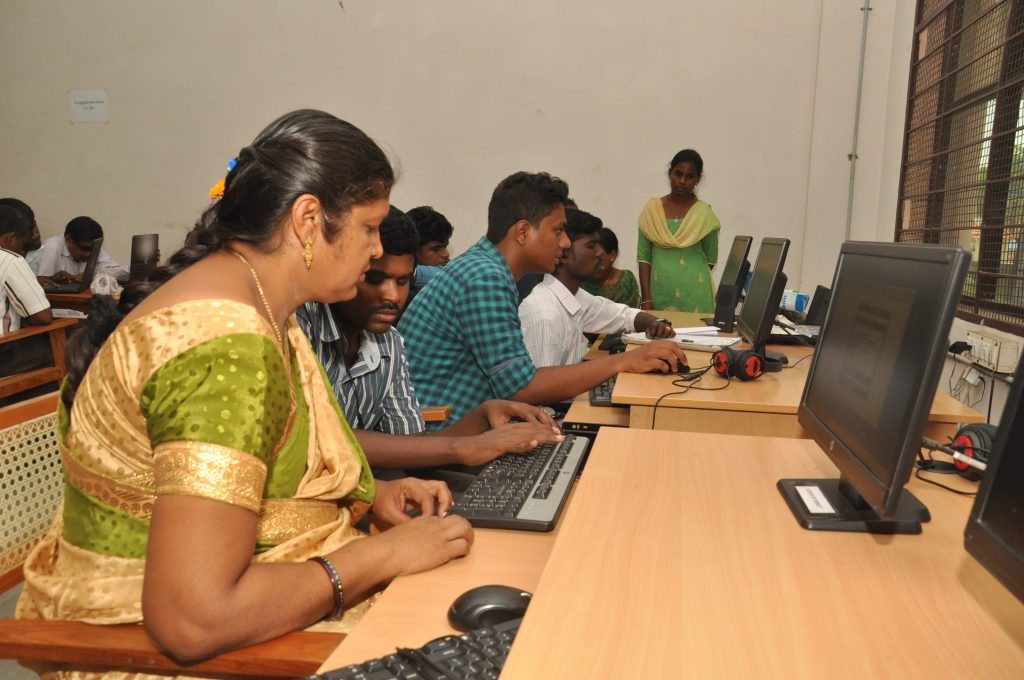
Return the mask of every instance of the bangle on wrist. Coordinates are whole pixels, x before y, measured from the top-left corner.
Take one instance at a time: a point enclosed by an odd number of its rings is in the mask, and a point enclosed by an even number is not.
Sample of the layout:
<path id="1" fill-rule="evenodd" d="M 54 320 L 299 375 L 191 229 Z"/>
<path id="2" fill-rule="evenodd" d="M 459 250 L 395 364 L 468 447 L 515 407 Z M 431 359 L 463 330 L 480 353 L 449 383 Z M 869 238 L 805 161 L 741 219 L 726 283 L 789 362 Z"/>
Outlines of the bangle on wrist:
<path id="1" fill-rule="evenodd" d="M 342 614 L 343 608 L 343 585 L 339 575 L 331 562 L 324 557 L 320 556 L 315 556 L 310 560 L 318 563 L 326 572 L 332 584 L 333 604 L 332 610 L 328 615 L 324 617 L 324 620 L 336 619 Z"/>

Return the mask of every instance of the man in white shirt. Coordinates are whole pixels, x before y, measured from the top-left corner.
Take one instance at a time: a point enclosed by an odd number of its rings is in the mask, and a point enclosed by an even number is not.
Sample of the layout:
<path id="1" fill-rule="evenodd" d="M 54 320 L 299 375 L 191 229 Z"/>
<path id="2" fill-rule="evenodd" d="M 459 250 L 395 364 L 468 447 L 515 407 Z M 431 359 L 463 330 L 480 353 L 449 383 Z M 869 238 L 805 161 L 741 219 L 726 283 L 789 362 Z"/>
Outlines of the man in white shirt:
<path id="1" fill-rule="evenodd" d="M 103 237 L 102 227 L 90 217 L 80 216 L 71 220 L 67 225 L 63 236 L 50 237 L 43 243 L 36 272 L 39 277 L 51 277 L 58 280 L 80 281 L 91 253 L 93 240 Z M 101 250 L 97 264 L 97 269 L 115 269 L 120 273 L 128 271 L 111 258 L 105 250 Z"/>
<path id="2" fill-rule="evenodd" d="M 580 363 L 588 348 L 584 333 L 596 334 L 623 331 L 645 331 L 649 338 L 671 337 L 674 333 L 671 323 L 636 309 L 591 294 L 580 288 L 581 280 L 594 280 L 599 274 L 604 253 L 599 242 L 600 219 L 584 211 L 568 208 L 566 212 L 566 232 L 571 242 L 554 274 L 546 274 L 543 279 L 520 304 L 519 311 L 525 345 L 536 368 Z"/>

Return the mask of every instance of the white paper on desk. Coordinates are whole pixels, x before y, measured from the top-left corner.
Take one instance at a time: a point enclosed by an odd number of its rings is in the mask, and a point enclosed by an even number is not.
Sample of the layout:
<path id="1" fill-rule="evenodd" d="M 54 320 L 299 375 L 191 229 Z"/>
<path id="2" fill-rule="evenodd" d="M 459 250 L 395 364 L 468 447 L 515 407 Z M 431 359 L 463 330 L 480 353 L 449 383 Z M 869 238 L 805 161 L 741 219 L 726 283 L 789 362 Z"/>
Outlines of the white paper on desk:
<path id="1" fill-rule="evenodd" d="M 665 338 L 668 340 L 677 342 L 684 350 L 690 350 L 708 352 L 714 352 L 722 348 L 738 343 L 742 339 L 735 337 L 725 337 L 701 335 L 686 335 L 678 334 L 673 338 Z M 623 342 L 630 344 L 647 344 L 653 340 L 641 332 L 623 334 Z"/>
<path id="2" fill-rule="evenodd" d="M 717 336 L 719 331 L 718 327 L 712 326 L 702 326 L 698 327 L 673 328 L 677 335 L 706 335 Z"/>
<path id="3" fill-rule="evenodd" d="M 106 90 L 70 90 L 69 95 L 69 119 L 71 123 L 108 123 L 108 98 Z"/>

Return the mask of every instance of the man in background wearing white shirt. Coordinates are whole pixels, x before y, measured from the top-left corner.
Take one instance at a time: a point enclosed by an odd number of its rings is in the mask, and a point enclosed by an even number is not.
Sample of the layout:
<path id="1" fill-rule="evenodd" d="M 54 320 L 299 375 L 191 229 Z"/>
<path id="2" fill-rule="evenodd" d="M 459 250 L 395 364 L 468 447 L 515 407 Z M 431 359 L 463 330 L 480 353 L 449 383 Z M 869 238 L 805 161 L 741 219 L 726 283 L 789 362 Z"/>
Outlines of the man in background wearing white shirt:
<path id="1" fill-rule="evenodd" d="M 51 277 L 57 280 L 80 281 L 91 253 L 93 240 L 103 237 L 102 227 L 92 218 L 85 216 L 79 216 L 68 222 L 63 236 L 51 237 L 43 243 L 36 272 L 39 277 Z M 97 264 L 97 270 L 114 269 L 119 273 L 128 272 L 125 268 L 112 259 L 105 250 L 101 250 Z"/>
<path id="2" fill-rule="evenodd" d="M 648 337 L 661 338 L 674 336 L 671 322 L 605 298 L 594 296 L 579 287 L 582 280 L 595 280 L 600 273 L 604 253 L 599 241 L 600 219 L 584 211 L 566 208 L 566 233 L 571 242 L 554 274 L 546 274 L 543 279 L 520 304 L 519 313 L 525 345 L 534 364 L 537 368 L 579 363 L 588 349 L 584 333 L 596 334 L 623 331 L 645 331 Z"/>
<path id="3" fill-rule="evenodd" d="M 32 229 L 31 221 L 19 209 L 5 205 L 0 205 L 0 335 L 18 331 L 23 326 L 49 324 L 53 319 L 50 304 L 24 257 L 27 243 L 31 241 Z M 18 373 L 52 365 L 52 353 L 48 336 L 44 334 L 0 345 L 0 378 Z"/>

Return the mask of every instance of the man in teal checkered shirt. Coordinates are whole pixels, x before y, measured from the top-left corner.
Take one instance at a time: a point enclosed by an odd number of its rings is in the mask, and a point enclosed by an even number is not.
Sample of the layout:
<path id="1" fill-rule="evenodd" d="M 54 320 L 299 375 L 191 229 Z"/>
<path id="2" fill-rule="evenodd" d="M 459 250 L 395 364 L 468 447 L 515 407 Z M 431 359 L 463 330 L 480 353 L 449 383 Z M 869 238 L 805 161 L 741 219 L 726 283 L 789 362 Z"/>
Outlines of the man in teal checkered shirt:
<path id="1" fill-rule="evenodd" d="M 435 429 L 450 424 L 487 399 L 498 398 L 543 404 L 570 399 L 618 373 L 673 370 L 686 359 L 682 351 L 671 342 L 653 342 L 637 350 L 571 366 L 534 367 L 524 343 L 519 319 L 516 280 L 528 272 L 552 272 L 571 243 L 565 234 L 566 217 L 563 205 L 568 199 L 567 183 L 546 173 L 517 172 L 498 184 L 489 203 L 487 235 L 451 263 L 417 295 L 399 322 L 414 385 L 421 403 L 452 406 L 448 421 L 428 424 Z"/>

